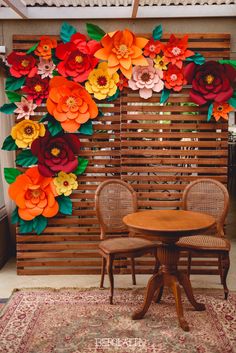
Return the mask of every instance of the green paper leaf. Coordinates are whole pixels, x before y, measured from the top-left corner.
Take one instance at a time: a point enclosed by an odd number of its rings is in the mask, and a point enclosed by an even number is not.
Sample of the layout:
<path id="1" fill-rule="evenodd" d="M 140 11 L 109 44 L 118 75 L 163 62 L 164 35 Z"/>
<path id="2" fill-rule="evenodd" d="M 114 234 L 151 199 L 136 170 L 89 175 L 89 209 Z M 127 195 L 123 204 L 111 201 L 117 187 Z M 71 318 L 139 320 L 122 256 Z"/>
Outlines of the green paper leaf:
<path id="1" fill-rule="evenodd" d="M 109 102 L 113 101 L 117 99 L 120 93 L 120 89 L 119 91 L 118 87 L 114 95 L 107 98 L 108 103 Z"/>
<path id="2" fill-rule="evenodd" d="M 163 32 L 162 25 L 158 25 L 158 26 L 154 28 L 152 35 L 154 39 L 154 40 L 158 40 L 161 39 Z"/>
<path id="3" fill-rule="evenodd" d="M 50 119 L 48 121 L 48 129 L 50 133 L 52 136 L 56 136 L 59 133 L 63 131 L 63 130 L 60 123 L 52 117 L 50 115 Z"/>
<path id="4" fill-rule="evenodd" d="M 18 208 L 17 206 L 13 212 L 12 211 L 11 219 L 11 223 L 14 224 L 18 223 L 20 220 L 20 218 L 18 212 Z"/>
<path id="5" fill-rule="evenodd" d="M 13 150 L 17 150 L 18 148 L 18 147 L 15 142 L 15 141 L 10 134 L 4 141 L 2 146 L 2 150 L 13 151 Z"/>
<path id="6" fill-rule="evenodd" d="M 89 120 L 87 122 L 81 125 L 78 131 L 79 133 L 87 135 L 92 135 L 93 133 L 93 127 L 92 122 L 93 121 Z"/>
<path id="7" fill-rule="evenodd" d="M 100 41 L 106 33 L 98 26 L 90 23 L 88 23 L 86 24 L 87 32 L 90 38 L 96 40 L 96 41 Z"/>
<path id="8" fill-rule="evenodd" d="M 47 218 L 41 215 L 38 216 L 33 219 L 33 227 L 35 231 L 38 235 L 42 233 L 47 226 L 48 222 Z"/>
<path id="9" fill-rule="evenodd" d="M 230 98 L 228 101 L 228 102 L 232 107 L 236 109 L 236 98 Z"/>
<path id="10" fill-rule="evenodd" d="M 18 79 L 14 77 L 9 77 L 6 79 L 5 90 L 10 91 L 14 91 L 19 89 L 24 85 L 26 78 L 24 77 L 22 77 Z"/>
<path id="11" fill-rule="evenodd" d="M 4 176 L 7 183 L 10 184 L 14 182 L 17 177 L 18 176 L 22 174 L 18 169 L 14 168 L 4 168 Z"/>
<path id="12" fill-rule="evenodd" d="M 53 72 L 53 77 L 58 76 L 60 76 L 59 72 L 55 70 Z"/>
<path id="13" fill-rule="evenodd" d="M 7 114 L 13 114 L 14 110 L 18 107 L 13 103 L 6 103 L 8 104 L 4 104 L 0 109 L 0 112 Z"/>
<path id="14" fill-rule="evenodd" d="M 42 122 L 48 121 L 51 117 L 52 116 L 48 113 L 46 113 L 46 114 L 42 116 L 43 117 L 39 120 L 40 124 Z"/>
<path id="15" fill-rule="evenodd" d="M 198 65 L 201 65 L 205 63 L 205 58 L 199 53 L 195 53 L 194 55 L 185 59 L 185 61 L 189 62 L 193 62 Z"/>
<path id="16" fill-rule="evenodd" d="M 28 167 L 37 164 L 38 160 L 38 158 L 32 154 L 31 150 L 29 149 L 25 150 L 24 150 L 19 154 L 17 155 L 16 160 L 16 164 L 17 164 L 23 167 Z"/>
<path id="17" fill-rule="evenodd" d="M 167 101 L 170 95 L 170 90 L 166 89 L 165 87 L 162 91 L 160 99 L 160 103 L 163 104 Z"/>
<path id="18" fill-rule="evenodd" d="M 21 218 L 19 222 L 20 228 L 20 234 L 31 233 L 33 230 L 34 225 L 33 221 L 35 220 L 27 221 L 26 221 L 22 219 Z"/>
<path id="19" fill-rule="evenodd" d="M 208 108 L 207 122 L 208 121 L 210 121 L 212 115 L 213 109 L 213 104 L 210 104 Z"/>
<path id="20" fill-rule="evenodd" d="M 20 102 L 22 97 L 21 95 L 15 92 L 9 91 L 4 92 L 6 93 L 6 97 L 7 96 L 9 101 L 13 103 L 16 102 Z"/>
<path id="21" fill-rule="evenodd" d="M 228 64 L 232 66 L 236 69 L 236 60 L 219 60 L 219 63 L 224 64 Z"/>
<path id="22" fill-rule="evenodd" d="M 84 158 L 80 157 L 78 157 L 78 166 L 75 171 L 72 172 L 77 175 L 81 175 L 86 169 L 88 164 L 88 160 Z"/>
<path id="23" fill-rule="evenodd" d="M 59 212 L 65 215 L 71 215 L 72 213 L 72 203 L 71 199 L 67 196 L 62 195 L 56 198 L 57 202 L 58 200 L 59 208 Z"/>
<path id="24" fill-rule="evenodd" d="M 37 43 L 29 49 L 26 53 L 26 54 L 30 54 L 31 52 L 35 52 L 34 51 L 37 47 L 39 43 Z"/>
<path id="25" fill-rule="evenodd" d="M 100 109 L 98 112 L 98 117 L 103 117 L 104 115 L 104 114 Z"/>
<path id="26" fill-rule="evenodd" d="M 71 25 L 65 22 L 64 22 L 61 27 L 60 34 L 60 36 L 63 42 L 65 43 L 69 42 L 72 35 L 78 32 L 77 31 L 72 25 Z"/>

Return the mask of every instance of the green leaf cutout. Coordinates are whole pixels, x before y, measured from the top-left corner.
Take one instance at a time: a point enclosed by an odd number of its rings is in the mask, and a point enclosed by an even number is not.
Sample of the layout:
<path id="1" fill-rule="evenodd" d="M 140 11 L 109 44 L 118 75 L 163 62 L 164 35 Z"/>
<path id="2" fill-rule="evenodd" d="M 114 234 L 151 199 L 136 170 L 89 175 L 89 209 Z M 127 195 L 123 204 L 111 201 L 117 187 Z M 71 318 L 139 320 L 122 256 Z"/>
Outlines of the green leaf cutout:
<path id="1" fill-rule="evenodd" d="M 0 109 L 0 112 L 7 114 L 13 114 L 14 110 L 18 107 L 13 103 L 8 103 L 4 104 Z"/>
<path id="2" fill-rule="evenodd" d="M 236 98 L 230 98 L 228 101 L 228 102 L 232 107 L 236 109 Z"/>
<path id="3" fill-rule="evenodd" d="M 15 142 L 15 141 L 10 134 L 4 141 L 2 146 L 2 150 L 13 151 L 13 150 L 17 150 L 18 148 L 18 147 Z"/>
<path id="4" fill-rule="evenodd" d="M 19 222 L 20 228 L 20 234 L 31 233 L 33 231 L 34 225 L 34 220 L 28 221 L 26 221 L 22 219 L 21 218 Z"/>
<path id="5" fill-rule="evenodd" d="M 205 58 L 199 53 L 195 53 L 194 55 L 185 59 L 188 62 L 193 62 L 198 65 L 201 65 L 205 63 Z"/>
<path id="6" fill-rule="evenodd" d="M 14 182 L 17 177 L 18 176 L 22 174 L 18 169 L 14 168 L 4 168 L 4 176 L 7 183 L 10 184 Z"/>
<path id="7" fill-rule="evenodd" d="M 79 175 L 83 174 L 86 169 L 88 164 L 88 160 L 84 158 L 80 157 L 78 157 L 78 166 L 75 171 L 73 171 L 74 174 Z"/>
<path id="8" fill-rule="evenodd" d="M 98 117 L 103 117 L 104 115 L 104 114 L 100 109 L 98 112 Z"/>
<path id="9" fill-rule="evenodd" d="M 163 32 L 162 25 L 158 25 L 158 26 L 154 28 L 152 35 L 154 39 L 154 40 L 158 40 L 161 39 Z"/>
<path id="10" fill-rule="evenodd" d="M 20 218 L 18 212 L 18 208 L 17 206 L 13 212 L 12 211 L 11 219 L 11 223 L 14 224 L 18 223 L 20 220 Z"/>
<path id="11" fill-rule="evenodd" d="M 50 119 L 48 121 L 48 129 L 50 133 L 52 136 L 56 136 L 59 133 L 63 131 L 63 130 L 60 123 L 52 117 L 50 115 Z"/>
<path id="12" fill-rule="evenodd" d="M 46 115 L 45 113 L 39 121 L 39 123 L 47 121 L 51 118 L 51 115 L 48 113 L 46 113 Z"/>
<path id="13" fill-rule="evenodd" d="M 37 164 L 38 160 L 38 158 L 32 154 L 31 150 L 29 149 L 25 150 L 24 150 L 19 154 L 17 155 L 16 160 L 16 164 L 17 164 L 23 167 L 28 167 Z"/>
<path id="14" fill-rule="evenodd" d="M 167 101 L 170 95 L 170 90 L 166 89 L 165 87 L 162 91 L 160 99 L 160 103 L 163 104 Z"/>
<path id="15" fill-rule="evenodd" d="M 59 212 L 65 215 L 71 215 L 72 213 L 72 203 L 71 199 L 67 196 L 62 195 L 56 198 L 57 202 L 58 200 L 59 208 Z"/>
<path id="16" fill-rule="evenodd" d="M 224 64 L 228 64 L 232 66 L 236 69 L 236 60 L 219 60 L 219 63 Z"/>
<path id="17" fill-rule="evenodd" d="M 41 215 L 38 216 L 33 219 L 33 227 L 35 231 L 38 235 L 42 233 L 47 226 L 48 222 L 47 218 Z"/>
<path id="18" fill-rule="evenodd" d="M 213 109 L 213 104 L 210 104 L 208 110 L 207 121 L 210 121 L 212 115 Z"/>
<path id="19" fill-rule="evenodd" d="M 34 51 L 37 47 L 39 43 L 37 43 L 29 49 L 26 53 L 26 54 L 30 54 L 31 52 L 35 52 Z"/>
<path id="20" fill-rule="evenodd" d="M 9 91 L 4 92 L 6 93 L 6 97 L 7 96 L 9 101 L 13 103 L 16 102 L 20 102 L 22 97 L 21 95 L 15 92 Z"/>
<path id="21" fill-rule="evenodd" d="M 92 122 L 93 121 L 89 120 L 87 122 L 81 125 L 78 131 L 79 133 L 87 135 L 92 135 L 93 133 L 93 127 Z"/>
<path id="22" fill-rule="evenodd" d="M 113 101 L 117 99 L 120 93 L 120 89 L 119 91 L 118 87 L 114 95 L 107 98 L 108 103 L 109 102 Z"/>
<path id="23" fill-rule="evenodd" d="M 98 26 L 90 23 L 88 23 L 86 24 L 87 32 L 90 38 L 96 40 L 96 41 L 100 41 L 106 33 Z"/>
<path id="24" fill-rule="evenodd" d="M 19 78 L 19 79 L 12 77 L 8 77 L 6 80 L 5 90 L 10 91 L 14 91 L 19 89 L 24 85 L 26 78 L 24 77 Z"/>
<path id="25" fill-rule="evenodd" d="M 61 27 L 60 34 L 60 36 L 63 42 L 65 43 L 69 42 L 72 35 L 78 32 L 77 31 L 72 25 L 71 25 L 65 22 L 64 22 Z"/>

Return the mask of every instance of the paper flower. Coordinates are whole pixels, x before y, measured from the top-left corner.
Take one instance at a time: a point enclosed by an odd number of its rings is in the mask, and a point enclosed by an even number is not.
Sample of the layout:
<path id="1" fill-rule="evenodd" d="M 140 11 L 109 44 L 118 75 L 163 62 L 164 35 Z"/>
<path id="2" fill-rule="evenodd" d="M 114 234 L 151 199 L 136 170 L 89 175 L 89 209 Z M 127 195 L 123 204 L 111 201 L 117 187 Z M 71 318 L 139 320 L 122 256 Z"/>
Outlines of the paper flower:
<path id="1" fill-rule="evenodd" d="M 147 99 L 151 97 L 153 92 L 160 92 L 164 87 L 164 83 L 162 80 L 163 76 L 163 72 L 160 70 L 154 68 L 153 66 L 153 62 L 151 59 L 147 59 L 149 65 L 145 67 L 141 66 L 137 66 L 133 68 L 133 72 L 132 79 L 128 81 L 129 87 L 133 90 L 139 90 L 139 93 L 142 98 Z"/>
<path id="2" fill-rule="evenodd" d="M 213 110 L 212 114 L 216 121 L 217 121 L 221 118 L 228 120 L 228 113 L 234 110 L 228 103 L 216 103 L 216 101 L 213 105 Z"/>
<path id="3" fill-rule="evenodd" d="M 108 71 L 108 67 L 107 63 L 103 62 L 98 65 L 98 68 L 93 70 L 89 75 L 88 80 L 85 85 L 86 90 L 90 93 L 94 94 L 94 97 L 98 99 L 99 100 L 106 99 L 104 98 L 112 96 L 116 93 L 117 89 L 117 84 L 119 80 L 119 75 L 116 73 L 110 75 Z"/>
<path id="4" fill-rule="evenodd" d="M 52 217 L 56 215 L 59 211 L 59 207 L 58 203 L 54 197 L 57 196 L 56 189 L 53 183 L 53 178 L 46 178 L 39 173 L 38 167 L 34 167 L 29 169 L 23 174 L 17 176 L 15 181 L 10 185 L 8 190 L 10 198 L 15 201 L 15 202 L 18 207 L 18 211 L 20 218 L 26 221 L 31 220 L 40 215 L 47 217 Z"/>
<path id="5" fill-rule="evenodd" d="M 165 45 L 163 45 L 163 53 L 168 62 L 170 62 L 174 65 L 181 69 L 183 65 L 183 62 L 186 58 L 194 55 L 193 51 L 187 49 L 188 43 L 188 36 L 186 35 L 181 39 L 176 38 L 173 34 L 170 37 L 169 42 Z"/>
<path id="6" fill-rule="evenodd" d="M 119 77 L 119 82 L 118 80 L 117 86 L 121 92 L 125 87 L 128 87 L 128 79 L 122 74 L 120 74 Z"/>
<path id="7" fill-rule="evenodd" d="M 22 97 L 20 102 L 14 102 L 14 103 L 17 107 L 14 111 L 14 113 L 18 114 L 17 119 L 21 119 L 23 118 L 28 119 L 31 117 L 29 116 L 35 115 L 35 114 L 34 110 L 37 108 L 37 104 L 34 104 L 32 100 L 28 100 L 24 97 Z"/>
<path id="8" fill-rule="evenodd" d="M 41 57 L 46 60 L 51 59 L 52 55 L 52 49 L 57 47 L 57 40 L 48 36 L 42 36 L 40 39 L 40 41 L 35 51 L 34 52 L 37 56 Z"/>
<path id="9" fill-rule="evenodd" d="M 36 75 L 37 71 L 36 61 L 34 57 L 32 55 L 28 55 L 23 52 L 13 52 L 7 56 L 7 61 L 10 67 L 10 71 L 11 75 L 17 78 L 19 78 L 23 76 L 32 77 Z"/>
<path id="10" fill-rule="evenodd" d="M 52 78 L 53 76 L 53 71 L 56 67 L 52 60 L 46 60 L 41 57 L 40 56 L 40 61 L 38 65 L 38 73 L 41 77 L 43 79 L 47 77 Z"/>
<path id="11" fill-rule="evenodd" d="M 56 50 L 56 55 L 61 61 L 57 67 L 60 74 L 65 77 L 71 77 L 74 81 L 79 82 L 83 82 L 87 80 L 89 74 L 95 67 L 98 63 L 98 59 L 94 57 L 94 53 L 101 47 L 99 42 L 94 40 L 86 41 L 86 37 L 80 33 L 76 33 L 71 36 L 70 42 L 66 43 L 59 44 Z"/>
<path id="12" fill-rule="evenodd" d="M 164 77 L 165 87 L 168 89 L 172 89 L 177 92 L 181 91 L 184 85 L 187 84 L 187 81 L 184 76 L 183 70 L 178 68 L 177 66 L 170 64 L 169 63 L 167 71 L 164 71 Z"/>
<path id="13" fill-rule="evenodd" d="M 57 177 L 53 179 L 54 184 L 56 188 L 58 195 L 62 195 L 69 196 L 72 192 L 73 190 L 77 189 L 78 186 L 77 177 L 75 174 L 71 173 L 68 174 L 62 171 L 60 172 L 59 172 Z"/>
<path id="14" fill-rule="evenodd" d="M 70 81 L 63 77 L 55 77 L 50 80 L 50 85 L 49 96 L 47 100 L 47 107 L 48 111 L 55 119 L 59 121 L 63 129 L 68 132 L 75 132 L 79 129 L 80 125 L 86 122 L 90 119 L 95 118 L 98 114 L 98 110 L 97 106 L 87 91 L 80 84 Z"/>
<path id="15" fill-rule="evenodd" d="M 38 165 L 39 171 L 42 175 L 50 177 L 61 171 L 68 173 L 73 171 L 77 168 L 78 164 L 78 159 L 76 155 L 79 153 L 80 147 L 80 141 L 76 134 L 66 134 L 62 133 L 56 137 L 51 136 L 49 132 L 46 132 L 45 136 L 37 139 L 32 143 L 31 148 L 32 153 L 38 158 Z"/>
<path id="16" fill-rule="evenodd" d="M 120 69 L 124 76 L 130 79 L 132 75 L 132 65 L 147 66 L 147 62 L 143 55 L 142 50 L 147 43 L 148 39 L 135 36 L 132 32 L 127 29 L 121 31 L 117 31 L 110 33 L 106 34 L 101 41 L 103 48 L 98 50 L 95 54 L 97 58 L 108 62 L 108 70 L 110 75 L 112 75 Z"/>
<path id="17" fill-rule="evenodd" d="M 11 135 L 12 137 L 15 141 L 16 145 L 20 148 L 26 148 L 31 146 L 32 142 L 40 136 L 44 136 L 46 131 L 44 125 L 41 123 L 29 120 L 23 120 L 12 127 L 11 131 Z"/>
<path id="18" fill-rule="evenodd" d="M 168 60 L 163 56 L 159 56 L 159 55 L 153 60 L 155 65 L 153 66 L 156 68 L 160 70 L 167 70 L 168 66 Z"/>
<path id="19" fill-rule="evenodd" d="M 22 88 L 22 92 L 26 94 L 28 99 L 30 100 L 34 100 L 38 106 L 39 105 L 40 105 L 44 99 L 48 98 L 48 88 L 49 82 L 48 78 L 43 79 L 38 75 L 37 75 L 32 78 L 27 78 L 25 82 L 25 86 Z"/>
<path id="20" fill-rule="evenodd" d="M 163 44 L 159 41 L 157 40 L 155 41 L 152 37 L 148 42 L 144 48 L 144 52 L 143 50 L 144 55 L 149 57 L 153 59 L 157 56 L 156 55 L 160 53 L 162 49 Z"/>
<path id="21" fill-rule="evenodd" d="M 199 105 L 202 105 L 211 102 L 216 102 L 221 103 L 226 101 L 231 98 L 233 94 L 233 90 L 232 85 L 236 78 L 236 71 L 231 65 L 225 64 L 221 64 L 215 61 L 209 61 L 201 65 L 197 65 L 193 63 L 188 64 L 185 68 L 184 72 L 187 79 L 188 83 L 192 85 L 190 92 L 190 96 L 191 100 Z"/>

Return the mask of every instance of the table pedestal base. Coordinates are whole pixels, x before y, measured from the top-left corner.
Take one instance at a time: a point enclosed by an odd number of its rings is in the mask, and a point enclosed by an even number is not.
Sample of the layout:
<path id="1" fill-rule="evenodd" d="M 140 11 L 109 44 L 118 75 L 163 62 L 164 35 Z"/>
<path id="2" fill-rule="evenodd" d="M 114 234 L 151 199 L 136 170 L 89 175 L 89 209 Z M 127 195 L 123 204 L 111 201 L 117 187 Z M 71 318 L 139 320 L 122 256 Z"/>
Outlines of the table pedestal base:
<path id="1" fill-rule="evenodd" d="M 181 297 L 181 290 L 180 285 L 182 285 L 185 291 L 187 297 L 189 301 L 197 311 L 201 311 L 205 310 L 205 305 L 197 302 L 194 297 L 191 284 L 187 274 L 184 273 L 177 270 L 177 264 L 179 257 L 179 251 L 177 247 L 173 244 L 164 244 L 158 248 L 158 257 L 161 264 L 159 272 L 153 275 L 148 282 L 144 303 L 141 309 L 136 312 L 132 315 L 132 319 L 137 320 L 143 318 L 149 307 L 154 298 L 156 302 L 160 300 L 164 286 L 168 287 L 172 290 L 175 299 L 176 309 L 180 327 L 185 331 L 189 331 L 189 326 L 187 322 L 184 317 L 182 304 Z"/>

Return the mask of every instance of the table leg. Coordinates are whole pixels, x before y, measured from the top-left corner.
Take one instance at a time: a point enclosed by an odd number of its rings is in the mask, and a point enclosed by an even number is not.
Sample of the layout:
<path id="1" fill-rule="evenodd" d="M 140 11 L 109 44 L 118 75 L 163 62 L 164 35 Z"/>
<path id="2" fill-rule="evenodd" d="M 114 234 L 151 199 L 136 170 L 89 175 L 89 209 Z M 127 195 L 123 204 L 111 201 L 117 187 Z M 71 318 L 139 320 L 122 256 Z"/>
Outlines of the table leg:
<path id="1" fill-rule="evenodd" d="M 197 302 L 194 297 L 192 288 L 191 283 L 187 274 L 180 272 L 178 272 L 178 279 L 180 283 L 183 287 L 187 297 L 189 301 L 197 311 L 203 311 L 206 309 L 204 304 L 200 303 Z"/>

